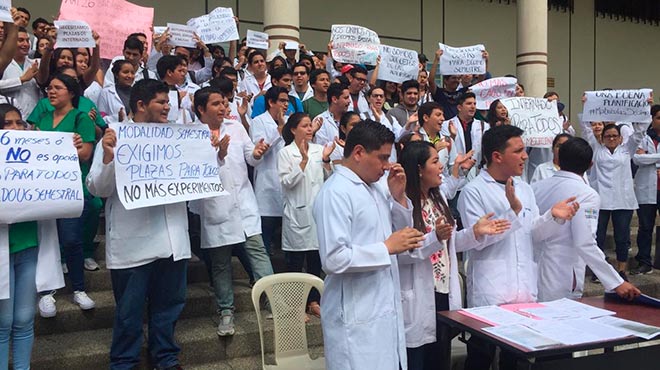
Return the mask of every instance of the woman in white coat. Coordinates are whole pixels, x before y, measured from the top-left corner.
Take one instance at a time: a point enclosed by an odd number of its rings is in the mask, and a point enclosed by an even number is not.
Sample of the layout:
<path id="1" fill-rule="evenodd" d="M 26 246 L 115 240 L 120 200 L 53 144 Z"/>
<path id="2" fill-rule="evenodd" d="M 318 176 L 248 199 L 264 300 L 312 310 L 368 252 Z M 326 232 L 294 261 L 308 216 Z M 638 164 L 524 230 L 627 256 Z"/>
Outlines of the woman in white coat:
<path id="1" fill-rule="evenodd" d="M 279 152 L 277 165 L 279 177 L 282 187 L 284 205 L 282 227 L 282 248 L 285 253 L 287 270 L 291 272 L 302 272 L 304 263 L 306 272 L 320 277 L 321 265 L 316 227 L 312 214 L 312 205 L 325 180 L 332 172 L 330 156 L 334 149 L 334 141 L 331 145 L 325 146 L 312 143 L 313 135 L 312 123 L 308 115 L 303 113 L 294 113 L 288 120 L 283 129 L 282 134 L 286 147 Z M 308 312 L 316 316 L 320 316 L 320 296 L 318 291 L 312 289 L 308 301 Z"/>
<path id="2" fill-rule="evenodd" d="M 132 63 L 126 60 L 116 60 L 113 65 L 111 71 L 114 75 L 115 83 L 105 86 L 99 95 L 97 107 L 103 118 L 106 123 L 119 122 L 126 121 L 130 113 L 130 107 L 129 103 L 130 97 L 130 91 L 135 79 L 135 68 Z"/>
<path id="3" fill-rule="evenodd" d="M 506 220 L 491 220 L 493 213 L 483 217 L 471 228 L 456 232 L 456 223 L 449 208 L 447 201 L 441 191 L 443 166 L 439 159 L 438 152 L 431 143 L 420 141 L 407 143 L 399 160 L 406 174 L 406 193 L 413 205 L 413 226 L 425 234 L 425 244 L 435 239 L 439 242 L 436 249 L 420 249 L 428 254 L 422 259 L 415 259 L 405 253 L 398 255 L 403 313 L 406 336 L 409 370 L 430 369 L 440 351 L 435 345 L 437 328 L 435 312 L 461 308 L 461 295 L 456 254 L 457 249 L 462 250 L 477 246 L 485 235 L 499 234 L 509 229 L 510 223 Z M 464 160 L 463 155 L 456 160 Z"/>

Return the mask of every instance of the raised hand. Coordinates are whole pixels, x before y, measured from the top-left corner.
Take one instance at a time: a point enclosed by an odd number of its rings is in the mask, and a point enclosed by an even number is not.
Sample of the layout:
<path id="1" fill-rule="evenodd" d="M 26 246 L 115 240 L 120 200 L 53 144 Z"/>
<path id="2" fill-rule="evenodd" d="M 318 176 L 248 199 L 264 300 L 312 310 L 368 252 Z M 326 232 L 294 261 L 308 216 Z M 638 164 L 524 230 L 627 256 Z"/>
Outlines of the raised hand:
<path id="1" fill-rule="evenodd" d="M 102 139 L 103 157 L 103 163 L 108 164 L 113 161 L 114 157 L 114 149 L 117 143 L 116 133 L 113 129 L 109 128 L 105 130 L 104 135 Z"/>
<path id="2" fill-rule="evenodd" d="M 505 194 L 508 201 L 510 205 L 512 210 L 517 214 L 522 210 L 522 205 L 519 199 L 515 193 L 515 188 L 513 182 L 513 178 L 509 178 L 506 183 L 505 188 Z"/>
<path id="3" fill-rule="evenodd" d="M 123 107 L 119 109 L 118 116 L 118 120 L 119 122 L 123 122 L 125 120 L 126 116 L 125 112 Z"/>
<path id="4" fill-rule="evenodd" d="M 212 145 L 218 152 L 218 157 L 220 160 L 224 160 L 224 159 L 228 153 L 228 148 L 230 141 L 230 137 L 229 135 L 225 135 L 222 139 L 220 139 L 216 136 L 211 137 Z"/>
<path id="5" fill-rule="evenodd" d="M 322 117 L 318 116 L 317 116 L 312 120 L 312 124 L 313 132 L 315 133 L 320 129 L 324 122 Z"/>
<path id="6" fill-rule="evenodd" d="M 78 133 L 74 133 L 73 136 L 73 143 L 74 147 L 78 150 L 82 149 L 83 145 L 83 142 L 81 137 Z"/>
<path id="7" fill-rule="evenodd" d="M 339 140 L 336 136 L 335 140 L 330 143 L 326 144 L 324 147 L 322 155 L 322 160 L 326 162 L 328 162 L 330 159 L 331 154 L 333 153 L 336 146 L 336 141 Z"/>
<path id="8" fill-rule="evenodd" d="M 558 218 L 564 220 L 570 220 L 576 214 L 579 209 L 579 203 L 575 201 L 577 197 L 571 197 L 563 201 L 557 203 L 552 207 L 551 211 L 554 218 Z"/>
<path id="9" fill-rule="evenodd" d="M 384 242 L 388 250 L 389 254 L 398 254 L 409 250 L 418 248 L 423 245 L 424 237 L 423 233 L 411 227 L 407 227 L 391 234 Z"/>
<path id="10" fill-rule="evenodd" d="M 406 195 L 405 191 L 406 185 L 406 177 L 405 172 L 401 164 L 397 163 L 392 163 L 389 171 L 388 178 L 388 186 L 391 194 L 394 199 L 401 204 L 406 204 Z"/>
<path id="11" fill-rule="evenodd" d="M 464 170 L 468 171 L 476 164 L 476 160 L 473 159 L 474 151 L 475 150 L 471 150 L 467 153 L 463 154 L 458 154 L 455 160 L 455 166 L 457 165 Z"/>
<path id="12" fill-rule="evenodd" d="M 497 219 L 493 220 L 494 213 L 489 213 L 489 214 L 482 216 L 473 227 L 473 231 L 476 238 L 478 239 L 485 235 L 495 235 L 500 234 L 511 228 L 511 224 L 508 220 L 504 219 Z"/>
<path id="13" fill-rule="evenodd" d="M 260 160 L 265 153 L 266 153 L 270 146 L 269 144 L 265 143 L 264 139 L 262 138 L 255 146 L 254 150 L 253 151 L 253 156 L 256 160 Z"/>

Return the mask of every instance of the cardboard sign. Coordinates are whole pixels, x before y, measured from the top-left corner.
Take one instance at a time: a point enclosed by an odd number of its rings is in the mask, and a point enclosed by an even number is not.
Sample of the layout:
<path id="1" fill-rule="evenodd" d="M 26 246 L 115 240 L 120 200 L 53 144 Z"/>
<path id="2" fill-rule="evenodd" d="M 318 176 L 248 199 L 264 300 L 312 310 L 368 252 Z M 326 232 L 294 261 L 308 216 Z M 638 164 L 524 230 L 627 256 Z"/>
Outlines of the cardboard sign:
<path id="1" fill-rule="evenodd" d="M 101 58 L 110 59 L 122 54 L 124 41 L 129 34 L 136 32 L 141 32 L 150 36 L 154 15 L 154 8 L 142 7 L 123 0 L 86 1 L 70 0 L 61 0 L 59 20 L 84 20 L 100 35 L 102 44 L 101 53 Z M 148 36 L 148 43 L 152 42 Z"/>
<path id="2" fill-rule="evenodd" d="M 82 214 L 84 199 L 82 184 L 82 177 L 76 149 L 73 144 L 73 133 L 18 130 L 0 130 L 0 207 L 0 224 L 6 224 L 27 221 L 78 217 Z"/>
<path id="3" fill-rule="evenodd" d="M 652 93 L 652 89 L 640 89 L 636 90 L 619 90 L 589 91 L 585 92 L 586 99 L 583 110 L 583 120 L 586 122 L 632 122 L 649 123 L 653 120 L 650 114 L 651 105 L 647 102 Z"/>
<path id="4" fill-rule="evenodd" d="M 220 180 L 217 159 L 217 153 L 210 143 L 211 132 L 206 125 L 198 124 L 181 125 L 177 124 L 143 123 L 119 123 L 109 125 L 116 132 L 117 138 L 114 161 L 115 165 L 116 189 L 120 200 L 127 210 L 205 198 L 228 194 L 223 187 Z"/>
<path id="5" fill-rule="evenodd" d="M 180 46 L 192 48 L 196 47 L 196 44 L 194 40 L 195 29 L 187 25 L 184 25 L 172 23 L 166 23 L 170 33 L 170 38 L 168 41 L 169 44 L 173 46 Z"/>
<path id="6" fill-rule="evenodd" d="M 92 35 L 92 31 L 89 25 L 83 21 L 56 21 L 54 23 L 57 30 L 56 48 L 93 48 L 97 46 Z"/>
<path id="7" fill-rule="evenodd" d="M 381 44 L 380 49 L 380 53 L 381 59 L 378 72 L 378 79 L 392 82 L 401 83 L 404 81 L 413 79 L 417 80 L 419 72 L 419 65 L 417 52 L 413 50 L 398 48 Z"/>
<path id="8" fill-rule="evenodd" d="M 438 47 L 444 51 L 440 59 L 439 70 L 442 75 L 482 74 L 486 74 L 486 62 L 482 55 L 482 53 L 485 49 L 484 45 L 480 44 L 466 47 L 453 47 L 440 43 Z"/>
<path id="9" fill-rule="evenodd" d="M 240 39 L 234 18 L 233 10 L 230 8 L 226 8 L 218 7 L 209 14 L 190 19 L 187 23 L 187 25 L 193 28 L 202 41 L 206 44 L 210 44 L 236 40 Z"/>
<path id="10" fill-rule="evenodd" d="M 247 36 L 246 45 L 248 48 L 252 48 L 266 50 L 269 46 L 268 41 L 270 36 L 266 33 L 251 30 L 247 30 Z"/>
<path id="11" fill-rule="evenodd" d="M 493 101 L 511 97 L 515 97 L 515 92 L 517 81 L 517 79 L 512 77 L 499 77 L 485 80 L 477 84 L 471 86 L 470 90 L 475 94 L 476 98 L 477 109 L 482 110 L 488 110 Z"/>
<path id="12" fill-rule="evenodd" d="M 563 131 L 563 122 L 559 115 L 557 107 L 557 101 L 548 101 L 547 99 L 526 97 L 513 97 L 500 100 L 507 109 L 509 117 L 512 125 L 520 128 L 524 131 L 523 140 L 526 147 L 550 148 L 555 136 Z"/>
<path id="13" fill-rule="evenodd" d="M 353 25 L 332 25 L 331 35 L 332 49 L 332 58 L 336 61 L 344 63 L 357 64 L 376 65 L 377 60 L 380 50 L 380 41 L 377 33 L 367 28 Z"/>
<path id="14" fill-rule="evenodd" d="M 0 22 L 8 22 L 12 23 L 14 22 L 11 15 L 11 9 L 12 7 L 11 0 L 0 0 Z"/>

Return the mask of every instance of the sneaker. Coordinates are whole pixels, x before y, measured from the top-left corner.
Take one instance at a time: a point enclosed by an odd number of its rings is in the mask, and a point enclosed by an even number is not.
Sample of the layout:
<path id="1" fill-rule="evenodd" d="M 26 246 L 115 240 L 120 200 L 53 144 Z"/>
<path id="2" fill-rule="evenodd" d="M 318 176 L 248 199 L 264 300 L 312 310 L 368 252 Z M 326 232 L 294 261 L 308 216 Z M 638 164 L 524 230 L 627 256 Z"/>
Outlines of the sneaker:
<path id="1" fill-rule="evenodd" d="M 591 281 L 593 283 L 599 284 L 601 283 L 597 276 L 594 274 L 593 276 L 592 274 Z"/>
<path id="2" fill-rule="evenodd" d="M 644 264 L 640 264 L 637 268 L 630 271 L 630 274 L 633 275 L 646 274 L 650 274 L 653 272 L 653 268 L 649 265 Z"/>
<path id="3" fill-rule="evenodd" d="M 51 318 L 56 316 L 56 307 L 55 303 L 56 301 L 54 298 L 54 293 L 50 293 L 52 294 L 47 294 L 42 296 L 39 301 L 38 305 L 40 316 L 43 318 Z"/>
<path id="4" fill-rule="evenodd" d="M 84 269 L 90 271 L 96 271 L 100 269 L 100 268 L 97 262 L 92 258 L 85 258 L 84 261 Z"/>
<path id="5" fill-rule="evenodd" d="M 63 274 L 68 274 L 69 270 L 68 272 L 68 268 L 66 264 L 67 263 L 62 263 L 62 268 Z"/>
<path id="6" fill-rule="evenodd" d="M 79 306 L 82 310 L 89 310 L 94 308 L 95 306 L 95 302 L 83 291 L 75 291 L 73 294 L 73 302 Z"/>
<path id="7" fill-rule="evenodd" d="M 625 272 L 626 271 L 620 271 L 618 272 L 621 277 L 625 282 L 629 282 L 629 280 Z"/>
<path id="8" fill-rule="evenodd" d="M 221 311 L 220 325 L 218 325 L 217 332 L 218 336 L 230 336 L 235 334 L 234 316 L 232 310 L 225 309 Z"/>

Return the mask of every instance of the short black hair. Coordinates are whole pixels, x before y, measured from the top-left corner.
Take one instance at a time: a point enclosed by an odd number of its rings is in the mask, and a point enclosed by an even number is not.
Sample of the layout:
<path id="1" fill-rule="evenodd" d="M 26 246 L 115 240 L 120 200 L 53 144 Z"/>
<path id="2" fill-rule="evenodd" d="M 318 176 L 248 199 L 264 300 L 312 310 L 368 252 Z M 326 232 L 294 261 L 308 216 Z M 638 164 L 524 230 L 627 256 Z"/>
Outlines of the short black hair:
<path id="1" fill-rule="evenodd" d="M 367 75 L 368 73 L 368 71 L 364 68 L 359 65 L 354 65 L 354 66 L 349 72 L 349 74 L 353 77 L 355 77 L 356 74 L 359 73 Z"/>
<path id="2" fill-rule="evenodd" d="M 561 170 L 571 172 L 582 176 L 589 168 L 591 164 L 593 155 L 593 150 L 587 141 L 578 137 L 571 137 L 559 148 L 559 165 Z"/>
<path id="3" fill-rule="evenodd" d="M 110 70 L 115 77 L 116 77 L 121 70 L 124 65 L 126 64 L 130 64 L 132 67 L 132 63 L 126 60 L 122 59 L 117 59 L 112 65 Z"/>
<path id="4" fill-rule="evenodd" d="M 182 56 L 176 55 L 165 55 L 158 60 L 156 68 L 159 78 L 162 79 L 165 77 L 168 71 L 173 71 L 180 65 L 186 65 L 186 61 Z"/>
<path id="5" fill-rule="evenodd" d="M 419 92 L 420 87 L 419 82 L 416 80 L 414 80 L 410 79 L 412 80 L 407 80 L 402 83 L 400 88 L 401 94 L 405 94 L 408 89 L 413 88 L 417 89 Z"/>
<path id="6" fill-rule="evenodd" d="M 218 75 L 219 78 L 222 78 L 228 75 L 237 76 L 238 76 L 238 73 L 235 68 L 231 67 L 226 67 L 222 69 L 222 70 Z"/>
<path id="7" fill-rule="evenodd" d="M 567 133 L 560 133 L 555 136 L 552 143 L 552 148 L 554 148 L 557 144 L 560 139 L 565 138 L 569 139 L 573 137 L 573 136 Z"/>
<path id="8" fill-rule="evenodd" d="M 221 77 L 218 77 L 213 79 L 209 81 L 209 85 L 219 90 L 226 96 L 231 96 L 234 90 L 233 83 L 230 79 Z"/>
<path id="9" fill-rule="evenodd" d="M 656 104 L 652 106 L 650 111 L 651 113 L 651 117 L 654 117 L 659 111 L 660 113 L 660 105 Z"/>
<path id="10" fill-rule="evenodd" d="M 613 129 L 615 129 L 620 136 L 621 134 L 621 126 L 616 124 L 617 123 L 608 123 L 610 124 L 606 124 L 603 129 L 601 134 L 603 139 L 605 135 L 606 130 L 607 131 Z"/>
<path id="11" fill-rule="evenodd" d="M 543 98 L 547 99 L 548 98 L 552 96 L 556 96 L 559 97 L 559 94 L 557 92 L 553 91 L 550 91 L 546 92 L 543 96 Z"/>
<path id="12" fill-rule="evenodd" d="M 288 75 L 293 75 L 293 72 L 289 69 L 284 67 L 280 67 L 275 69 L 270 72 L 271 78 L 271 80 L 277 80 L 279 81 L 283 76 Z"/>
<path id="13" fill-rule="evenodd" d="M 0 104 L 0 129 L 4 129 L 6 125 L 6 121 L 5 120 L 6 114 L 10 112 L 14 112 L 18 114 L 21 118 L 22 120 L 22 115 L 19 109 L 12 105 L 7 103 L 2 103 L 4 104 Z"/>
<path id="14" fill-rule="evenodd" d="M 344 158 L 349 158 L 353 150 L 358 145 L 363 146 L 367 152 L 378 150 L 385 144 L 393 144 L 395 139 L 394 133 L 387 127 L 379 123 L 369 119 L 357 123 L 348 134 L 345 142 L 344 153 Z"/>
<path id="15" fill-rule="evenodd" d="M 349 121 L 355 116 L 356 116 L 360 117 L 361 116 L 357 113 L 353 111 L 348 111 L 343 113 L 340 119 L 340 126 L 341 126 L 345 128 L 347 127 Z M 340 128 L 339 133 L 339 139 L 345 140 L 346 139 L 346 135 Z"/>
<path id="16" fill-rule="evenodd" d="M 418 108 L 418 118 L 420 125 L 421 126 L 422 126 L 426 123 L 423 117 L 426 116 L 424 115 L 430 116 L 434 110 L 438 109 L 444 112 L 443 108 L 439 103 L 435 102 L 427 102 L 423 104 Z"/>
<path id="17" fill-rule="evenodd" d="M 457 105 L 462 105 L 467 99 L 472 98 L 476 99 L 476 95 L 472 92 L 469 92 L 469 91 L 460 95 L 457 99 Z"/>
<path id="18" fill-rule="evenodd" d="M 22 12 L 28 15 L 28 20 L 31 19 L 31 14 L 26 8 L 22 7 L 17 7 L 16 10 L 18 12 Z"/>
<path id="19" fill-rule="evenodd" d="M 135 37 L 133 38 L 141 37 L 145 37 L 143 38 L 148 39 L 147 35 L 145 33 L 141 32 L 134 32 L 129 35 L 128 38 Z"/>
<path id="20" fill-rule="evenodd" d="M 137 105 L 138 101 L 142 101 L 147 104 L 156 97 L 157 93 L 162 93 L 169 94 L 169 87 L 164 82 L 153 79 L 143 79 L 135 83 L 131 89 L 129 103 L 130 108 L 133 113 L 137 112 Z"/>
<path id="21" fill-rule="evenodd" d="M 209 99 L 212 94 L 218 94 L 224 97 L 226 95 L 219 89 L 214 87 L 205 87 L 200 89 L 195 92 L 194 97 L 194 111 L 197 117 L 201 119 L 200 107 L 205 109 Z"/>
<path id="22" fill-rule="evenodd" d="M 502 125 L 500 126 L 492 127 L 483 134 L 482 143 L 482 152 L 487 164 L 491 164 L 492 160 L 492 154 L 495 152 L 502 152 L 506 149 L 508 140 L 515 137 L 521 137 L 525 131 L 515 126 L 509 125 Z"/>
<path id="23" fill-rule="evenodd" d="M 289 93 L 287 89 L 282 87 L 274 86 L 270 88 L 269 88 L 264 96 L 267 111 L 271 106 L 270 102 L 274 101 L 278 101 L 277 100 L 280 94 L 288 94 Z"/>
<path id="24" fill-rule="evenodd" d="M 46 19 L 39 17 L 33 21 L 32 24 L 32 29 L 35 30 L 37 29 L 40 24 L 44 24 L 48 25 L 49 23 Z"/>
<path id="25" fill-rule="evenodd" d="M 305 70 L 306 74 L 307 74 L 311 73 L 306 64 L 299 62 L 295 64 L 294 65 L 291 70 L 293 71 L 298 67 L 303 67 Z"/>
<path id="26" fill-rule="evenodd" d="M 62 73 L 58 73 L 51 78 L 49 82 L 56 79 L 62 82 L 70 93 L 73 94 L 72 103 L 73 107 L 78 108 L 79 104 L 79 99 L 83 92 L 81 87 L 77 79 L 68 75 Z"/>
<path id="27" fill-rule="evenodd" d="M 326 74 L 330 80 L 330 74 L 327 70 L 323 69 L 316 69 L 310 72 L 310 84 L 312 85 L 316 83 L 318 79 L 318 77 L 322 74 Z"/>
<path id="28" fill-rule="evenodd" d="M 331 85 L 330 83 L 327 93 L 327 100 L 330 105 L 332 103 L 332 99 L 333 97 L 337 98 L 341 97 L 342 94 L 344 90 L 349 89 L 346 85 L 338 83 L 332 83 Z"/>
<path id="29" fill-rule="evenodd" d="M 139 50 L 139 51 L 141 55 L 144 51 L 144 46 L 142 42 L 136 37 L 129 37 L 125 40 L 122 51 L 123 50 L 135 49 Z"/>

